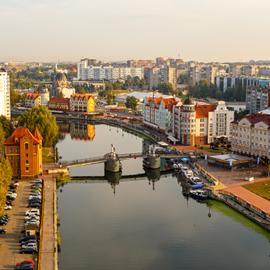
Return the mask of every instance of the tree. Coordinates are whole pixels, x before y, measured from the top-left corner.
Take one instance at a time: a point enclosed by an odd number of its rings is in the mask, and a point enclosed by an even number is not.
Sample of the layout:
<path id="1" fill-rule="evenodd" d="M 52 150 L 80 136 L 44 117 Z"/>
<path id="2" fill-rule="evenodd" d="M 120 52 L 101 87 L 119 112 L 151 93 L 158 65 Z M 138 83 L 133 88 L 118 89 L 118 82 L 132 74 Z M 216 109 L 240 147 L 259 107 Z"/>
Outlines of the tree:
<path id="1" fill-rule="evenodd" d="M 5 138 L 8 138 L 13 133 L 14 129 L 10 120 L 8 120 L 5 116 L 1 115 L 3 116 L 0 116 L 0 124 L 3 129 L 5 134 Z"/>
<path id="2" fill-rule="evenodd" d="M 58 134 L 58 126 L 55 118 L 48 109 L 47 107 L 36 107 L 29 111 L 28 111 L 21 116 L 20 115 L 18 123 L 20 127 L 21 126 L 27 127 L 32 133 L 36 127 L 38 128 L 43 138 L 43 146 L 48 147 L 52 146 L 57 142 Z"/>
<path id="3" fill-rule="evenodd" d="M 136 110 L 137 105 L 138 101 L 134 96 L 128 96 L 126 100 L 126 107 L 132 109 L 132 110 Z"/>
<path id="4" fill-rule="evenodd" d="M 5 133 L 3 129 L 1 123 L 0 125 L 0 159 L 3 155 L 4 144 L 5 138 Z"/>
<path id="5" fill-rule="evenodd" d="M 171 94 L 175 91 L 173 89 L 173 85 L 171 83 L 167 82 L 165 83 L 163 83 L 159 84 L 158 89 L 164 94 Z"/>
<path id="6" fill-rule="evenodd" d="M 110 105 L 113 103 L 115 97 L 113 93 L 113 91 L 108 91 L 107 94 L 107 104 Z"/>

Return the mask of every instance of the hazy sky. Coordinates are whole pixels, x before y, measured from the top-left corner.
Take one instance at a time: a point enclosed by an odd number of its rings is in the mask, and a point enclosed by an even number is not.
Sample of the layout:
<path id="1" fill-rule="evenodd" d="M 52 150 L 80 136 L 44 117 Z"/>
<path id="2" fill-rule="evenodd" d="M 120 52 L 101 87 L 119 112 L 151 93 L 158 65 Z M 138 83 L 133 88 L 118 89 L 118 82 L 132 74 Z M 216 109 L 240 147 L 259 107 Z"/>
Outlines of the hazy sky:
<path id="1" fill-rule="evenodd" d="M 270 59 L 270 0 L 264 0 L 0 0 L 0 61 L 58 61 L 71 60 L 76 61 L 83 57 L 97 58 L 103 60 L 144 59 L 153 59 L 157 56 L 172 57 L 180 57 L 185 60 L 220 61 L 240 61 L 254 59 Z"/>

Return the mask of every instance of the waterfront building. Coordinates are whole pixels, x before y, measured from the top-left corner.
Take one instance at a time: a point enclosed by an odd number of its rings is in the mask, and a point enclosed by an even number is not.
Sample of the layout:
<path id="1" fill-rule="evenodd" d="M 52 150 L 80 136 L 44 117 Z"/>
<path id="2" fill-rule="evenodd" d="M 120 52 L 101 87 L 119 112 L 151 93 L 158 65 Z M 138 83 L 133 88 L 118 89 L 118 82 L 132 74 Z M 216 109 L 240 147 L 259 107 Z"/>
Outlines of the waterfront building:
<path id="1" fill-rule="evenodd" d="M 253 86 L 255 87 L 251 87 L 247 88 L 246 93 L 246 108 L 247 110 L 250 114 L 259 112 L 269 107 L 270 105 L 270 86 L 266 87 Z"/>
<path id="2" fill-rule="evenodd" d="M 41 106 L 41 95 L 36 93 L 27 93 L 25 97 L 25 107 L 29 108 L 33 108 L 36 107 Z"/>
<path id="3" fill-rule="evenodd" d="M 50 94 L 48 88 L 41 88 L 43 89 L 38 89 L 37 92 L 41 97 L 41 106 L 47 106 L 50 99 Z"/>
<path id="4" fill-rule="evenodd" d="M 208 122 L 209 112 L 214 110 L 217 106 L 215 104 L 211 104 L 195 102 L 188 98 L 183 103 L 179 103 L 174 107 L 173 112 L 173 135 L 181 144 L 194 146 L 197 145 L 207 144 L 208 140 Z"/>
<path id="5" fill-rule="evenodd" d="M 95 100 L 93 95 L 89 94 L 73 94 L 70 98 L 70 110 L 76 112 L 92 113 L 95 112 Z"/>
<path id="6" fill-rule="evenodd" d="M 34 177 L 42 173 L 42 137 L 39 132 L 37 128 L 35 129 L 33 134 L 26 128 L 21 127 L 16 129 L 10 137 L 4 142 L 5 150 L 5 154 L 11 165 L 13 172 L 13 177 L 20 177 L 18 178 L 27 177 Z"/>
<path id="7" fill-rule="evenodd" d="M 6 118 L 10 119 L 11 115 L 10 108 L 10 83 L 9 76 L 7 72 L 4 68 L 0 68 L 0 115 L 4 115 Z"/>
<path id="8" fill-rule="evenodd" d="M 50 110 L 63 111 L 70 111 L 70 99 L 66 98 L 54 97 L 52 97 L 48 103 L 48 107 Z"/>
<path id="9" fill-rule="evenodd" d="M 249 115 L 243 118 L 239 121 L 235 121 L 231 123 L 231 137 L 232 151 L 242 154 L 249 155 L 257 157 L 265 157 L 270 158 L 270 116 L 269 111 Z"/>
<path id="10" fill-rule="evenodd" d="M 224 137 L 229 138 L 230 134 L 230 124 L 234 119 L 234 111 L 230 111 L 226 106 L 224 101 L 219 101 L 218 104 L 211 104 L 200 102 L 195 102 L 188 98 L 183 103 L 179 102 L 173 109 L 173 134 L 176 139 L 183 145 L 189 145 L 193 146 L 198 145 L 208 144 L 214 141 L 215 137 L 216 138 Z"/>
<path id="11" fill-rule="evenodd" d="M 148 97 L 144 99 L 144 101 L 142 110 L 143 112 L 143 118 L 144 124 L 148 125 L 155 128 L 165 131 L 167 131 L 171 130 L 172 126 L 172 114 L 173 108 L 177 103 L 176 99 L 174 98 L 152 97 Z"/>
<path id="12" fill-rule="evenodd" d="M 224 101 L 219 101 L 216 107 L 213 111 L 209 111 L 208 116 L 208 144 L 214 142 L 214 139 L 224 137 L 230 139 L 230 125 L 234 120 L 234 111 L 228 109 Z"/>

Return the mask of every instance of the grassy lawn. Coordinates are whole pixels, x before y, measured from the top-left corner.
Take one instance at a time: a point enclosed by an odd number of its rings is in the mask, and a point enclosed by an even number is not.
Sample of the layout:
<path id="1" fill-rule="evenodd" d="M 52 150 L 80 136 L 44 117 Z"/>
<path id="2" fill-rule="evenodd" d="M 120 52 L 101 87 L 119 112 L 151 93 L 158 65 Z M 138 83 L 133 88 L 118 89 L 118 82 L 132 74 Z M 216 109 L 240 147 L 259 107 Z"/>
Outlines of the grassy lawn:
<path id="1" fill-rule="evenodd" d="M 213 149 L 209 147 L 201 147 L 203 148 L 198 148 L 204 150 L 205 150 L 209 152 L 216 153 L 222 153 L 226 150 L 222 149 Z"/>
<path id="2" fill-rule="evenodd" d="M 266 181 L 264 181 L 252 184 L 246 185 L 243 186 L 243 187 L 256 194 L 268 200 L 270 200 L 270 180 Z"/>
<path id="3" fill-rule="evenodd" d="M 43 147 L 42 150 L 42 159 L 44 164 L 49 163 L 54 163 L 54 154 L 53 147 Z"/>

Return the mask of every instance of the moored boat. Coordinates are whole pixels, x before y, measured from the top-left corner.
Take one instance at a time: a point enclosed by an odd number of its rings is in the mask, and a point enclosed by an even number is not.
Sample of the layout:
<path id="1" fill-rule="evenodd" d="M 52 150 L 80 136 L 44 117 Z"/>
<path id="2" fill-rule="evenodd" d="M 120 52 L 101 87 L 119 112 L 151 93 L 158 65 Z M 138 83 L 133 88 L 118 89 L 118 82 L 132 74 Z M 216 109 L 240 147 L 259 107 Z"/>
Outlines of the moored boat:
<path id="1" fill-rule="evenodd" d="M 191 190 L 190 192 L 190 196 L 195 199 L 198 200 L 206 200 L 208 199 L 208 195 L 207 191 L 200 189 L 196 190 Z"/>

